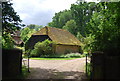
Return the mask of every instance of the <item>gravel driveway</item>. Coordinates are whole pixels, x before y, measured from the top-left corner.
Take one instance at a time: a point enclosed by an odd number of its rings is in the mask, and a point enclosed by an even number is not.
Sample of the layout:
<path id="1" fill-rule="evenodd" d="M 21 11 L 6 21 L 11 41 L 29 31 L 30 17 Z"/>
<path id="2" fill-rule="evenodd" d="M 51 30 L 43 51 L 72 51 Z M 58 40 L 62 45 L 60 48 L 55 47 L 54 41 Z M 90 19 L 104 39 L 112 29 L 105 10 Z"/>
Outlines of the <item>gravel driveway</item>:
<path id="1" fill-rule="evenodd" d="M 78 59 L 66 60 L 34 60 L 30 59 L 30 66 L 31 70 L 30 68 L 30 73 L 28 77 L 26 78 L 29 79 L 75 79 L 79 80 L 82 79 L 86 79 L 85 74 L 85 58 L 76 58 Z"/>

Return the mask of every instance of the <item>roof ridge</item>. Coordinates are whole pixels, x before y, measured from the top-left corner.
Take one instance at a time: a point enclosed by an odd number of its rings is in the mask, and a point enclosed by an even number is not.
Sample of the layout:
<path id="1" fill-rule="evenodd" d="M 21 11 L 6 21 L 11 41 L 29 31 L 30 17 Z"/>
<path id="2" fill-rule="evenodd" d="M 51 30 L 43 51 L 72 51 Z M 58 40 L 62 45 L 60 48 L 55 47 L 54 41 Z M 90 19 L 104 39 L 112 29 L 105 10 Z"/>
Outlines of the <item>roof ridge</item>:
<path id="1" fill-rule="evenodd" d="M 59 29 L 57 30 L 61 30 L 64 31 L 62 30 L 66 31 L 67 31 L 67 30 L 59 28 L 47 26 L 44 27 L 47 27 L 49 29 L 50 28 Z"/>

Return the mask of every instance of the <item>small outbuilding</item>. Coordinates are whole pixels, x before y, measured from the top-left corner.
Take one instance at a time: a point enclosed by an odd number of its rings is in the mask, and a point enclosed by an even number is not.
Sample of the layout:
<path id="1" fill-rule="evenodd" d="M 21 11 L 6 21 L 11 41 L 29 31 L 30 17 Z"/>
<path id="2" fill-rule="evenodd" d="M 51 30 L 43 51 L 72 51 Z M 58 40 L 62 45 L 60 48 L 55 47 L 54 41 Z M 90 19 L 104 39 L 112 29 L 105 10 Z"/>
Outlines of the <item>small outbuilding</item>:
<path id="1" fill-rule="evenodd" d="M 79 52 L 81 45 L 80 47 L 81 43 L 73 34 L 72 34 L 66 30 L 52 27 L 47 27 L 47 26 L 41 29 L 37 32 L 32 35 L 26 44 L 26 50 L 29 49 L 33 49 L 35 44 L 36 43 L 40 41 L 41 42 L 47 39 L 51 40 L 51 41 L 55 42 L 55 45 L 52 45 L 53 49 L 53 52 L 57 54 L 63 54 L 68 52 L 72 52 L 74 53 Z"/>
<path id="2" fill-rule="evenodd" d="M 18 46 L 23 46 L 24 44 L 22 40 L 21 39 L 20 35 L 20 31 L 15 31 L 15 33 L 14 31 L 12 35 L 11 33 L 11 36 L 13 39 L 14 44 Z"/>

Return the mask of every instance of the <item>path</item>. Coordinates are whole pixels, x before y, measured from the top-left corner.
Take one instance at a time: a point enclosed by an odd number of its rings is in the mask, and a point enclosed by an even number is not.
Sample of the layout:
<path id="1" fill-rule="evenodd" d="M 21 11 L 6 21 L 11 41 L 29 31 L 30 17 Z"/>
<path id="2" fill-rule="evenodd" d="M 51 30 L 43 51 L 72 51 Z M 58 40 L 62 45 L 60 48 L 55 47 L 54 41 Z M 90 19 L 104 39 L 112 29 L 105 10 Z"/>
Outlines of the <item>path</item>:
<path id="1" fill-rule="evenodd" d="M 30 58 L 30 68 L 33 68 L 29 71 L 31 72 L 29 76 L 28 75 L 27 79 L 75 79 L 79 80 L 82 79 L 86 79 L 85 74 L 85 58 L 76 58 L 78 59 L 68 60 L 31 60 Z"/>

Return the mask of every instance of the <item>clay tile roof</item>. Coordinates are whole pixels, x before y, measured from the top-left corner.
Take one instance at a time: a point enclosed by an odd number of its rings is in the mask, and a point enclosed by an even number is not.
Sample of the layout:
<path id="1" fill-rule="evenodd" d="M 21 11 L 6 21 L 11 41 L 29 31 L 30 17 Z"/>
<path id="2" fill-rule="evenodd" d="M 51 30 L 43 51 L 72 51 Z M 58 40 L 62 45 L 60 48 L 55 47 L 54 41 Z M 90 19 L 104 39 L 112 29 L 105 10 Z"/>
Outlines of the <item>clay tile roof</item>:
<path id="1" fill-rule="evenodd" d="M 58 44 L 72 45 L 79 45 L 80 47 L 81 43 L 74 35 L 67 31 L 63 29 L 56 28 L 52 27 L 47 27 L 47 26 L 43 28 L 37 32 L 32 35 L 48 35 L 51 39 L 53 41 L 57 43 Z"/>

